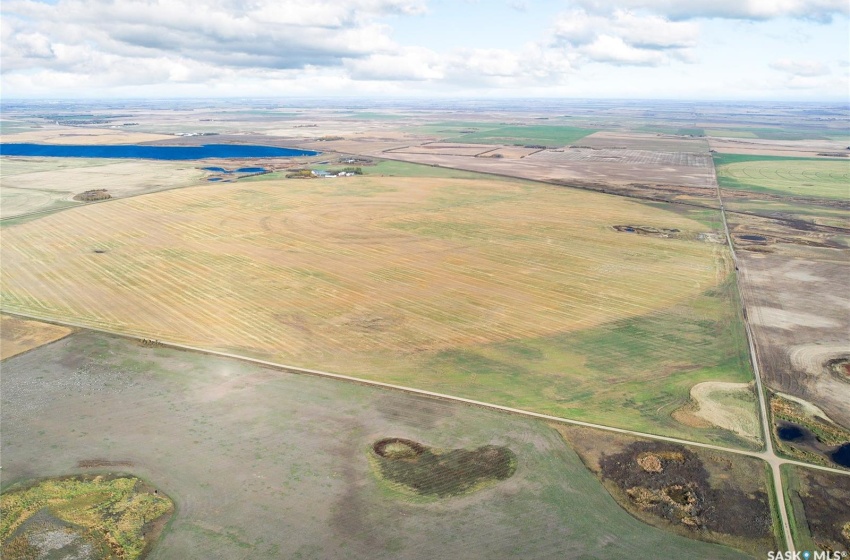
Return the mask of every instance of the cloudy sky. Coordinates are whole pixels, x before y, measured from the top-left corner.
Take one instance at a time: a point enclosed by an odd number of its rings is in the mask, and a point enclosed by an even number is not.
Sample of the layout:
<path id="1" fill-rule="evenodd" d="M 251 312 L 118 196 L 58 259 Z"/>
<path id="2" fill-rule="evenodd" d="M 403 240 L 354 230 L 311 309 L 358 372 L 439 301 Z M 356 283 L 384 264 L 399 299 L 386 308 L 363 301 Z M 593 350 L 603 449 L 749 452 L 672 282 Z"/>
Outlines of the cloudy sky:
<path id="1" fill-rule="evenodd" d="M 850 1 L 841 0 L 50 0 L 2 0 L 2 94 L 4 98 L 84 97 L 381 96 L 569 97 L 807 100 L 848 101 L 850 65 Z"/>

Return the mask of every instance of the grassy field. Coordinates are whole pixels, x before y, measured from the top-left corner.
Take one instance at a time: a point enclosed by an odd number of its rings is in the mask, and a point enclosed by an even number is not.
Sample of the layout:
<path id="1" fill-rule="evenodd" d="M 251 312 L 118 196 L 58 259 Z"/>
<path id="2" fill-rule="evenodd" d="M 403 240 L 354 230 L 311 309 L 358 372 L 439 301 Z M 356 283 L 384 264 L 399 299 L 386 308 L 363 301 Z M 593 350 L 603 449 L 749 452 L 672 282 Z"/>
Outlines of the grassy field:
<path id="1" fill-rule="evenodd" d="M 706 135 L 706 129 L 695 127 L 687 127 L 659 126 L 650 125 L 638 127 L 636 131 L 643 132 L 683 136 L 702 137 Z"/>
<path id="2" fill-rule="evenodd" d="M 73 192 L 42 189 L 38 190 L 28 189 L 20 189 L 8 187 L 0 187 L 0 219 L 7 219 L 35 212 L 46 213 L 63 209 L 81 204 L 72 200 Z"/>
<path id="3" fill-rule="evenodd" d="M 738 128 L 707 128 L 706 132 L 709 136 L 716 137 L 745 138 L 753 138 L 782 141 L 815 140 L 821 140 L 827 138 L 829 134 L 829 129 L 821 128 L 814 129 L 796 128 L 776 128 L 754 127 L 745 126 Z"/>
<path id="4" fill-rule="evenodd" d="M 107 189 L 113 198 L 172 188 L 198 184 L 205 173 L 197 168 L 195 163 L 184 163 L 105 159 L 65 158 L 3 158 L 0 174 L 0 217 L 9 218 L 33 212 L 55 210 L 78 204 L 72 200 L 73 196 L 84 191 L 96 189 Z"/>
<path id="5" fill-rule="evenodd" d="M 789 158 L 724 154 L 715 156 L 718 181 L 721 187 L 730 189 L 743 190 L 765 193 L 846 200 L 850 194 L 850 160 L 838 161 L 809 158 Z"/>
<path id="6" fill-rule="evenodd" d="M 70 554 L 69 543 L 73 548 L 74 558 L 117 558 L 133 560 L 141 557 L 152 540 L 153 532 L 150 526 L 173 512 L 173 504 L 170 500 L 134 477 L 124 476 L 109 477 L 96 476 L 92 477 L 73 477 L 42 481 L 30 486 L 5 490 L 0 501 L 4 513 L 0 529 L 0 541 L 3 547 L 3 556 L 9 560 L 56 557 L 54 551 L 45 545 L 45 540 L 57 539 L 57 533 L 62 534 L 63 553 Z"/>
<path id="7" fill-rule="evenodd" d="M 562 146 L 570 144 L 596 131 L 592 129 L 587 129 L 567 126 L 539 125 L 517 126 L 509 125 L 483 129 L 475 132 L 457 135 L 445 140 L 449 141 L 471 143 L 498 144 L 538 144 L 552 146 Z"/>
<path id="8" fill-rule="evenodd" d="M 792 534 L 797 548 L 803 550 L 829 550 L 838 552 L 843 559 L 850 551 L 850 480 L 845 476 L 826 473 L 791 465 L 782 465 L 783 486 L 786 491 L 786 501 L 791 517 Z"/>
<path id="9" fill-rule="evenodd" d="M 483 121 L 430 121 L 426 124 L 417 124 L 404 129 L 409 132 L 417 134 L 431 134 L 439 136 L 453 136 L 460 133 L 460 131 L 473 131 L 492 130 L 502 126 L 497 123 L 491 121 L 487 122 Z"/>
<path id="10" fill-rule="evenodd" d="M 758 136 L 755 132 L 745 129 L 732 129 L 708 128 L 706 131 L 707 136 L 712 137 L 739 138 L 758 138 Z"/>
<path id="11" fill-rule="evenodd" d="M 493 177 L 478 173 L 446 168 L 389 160 L 378 161 L 375 165 L 362 166 L 363 175 L 372 176 L 410 177 L 439 178 L 481 179 L 486 178 L 492 181 Z M 326 166 L 314 166 L 318 169 L 327 168 L 339 168 L 344 166 L 336 165 L 328 165 Z M 516 180 L 506 179 L 516 182 Z"/>
<path id="12" fill-rule="evenodd" d="M 750 381 L 725 246 L 698 238 L 708 225 L 659 207 L 589 192 L 499 180 L 352 177 L 343 179 L 265 181 L 179 190 L 83 207 L 10 228 L 3 233 L 2 308 L 137 335 L 265 357 L 292 364 L 387 381 L 540 411 L 712 441 L 727 440 L 726 432 L 691 428 L 672 420 L 670 413 L 687 402 L 691 385 L 708 380 L 740 382 Z M 680 230 L 670 238 L 615 232 L 614 224 L 636 224 Z"/>
<path id="13" fill-rule="evenodd" d="M 73 329 L 36 321 L 31 321 L 9 316 L 4 314 L 0 314 L 0 360 L 22 353 L 62 338 L 71 333 Z"/>
<path id="14" fill-rule="evenodd" d="M 781 466 L 781 470 L 782 482 L 786 504 L 786 508 L 790 516 L 792 538 L 795 545 L 798 549 L 805 550 L 814 550 L 817 548 L 813 540 L 806 521 L 804 507 L 799 495 L 801 482 L 799 476 L 799 467 L 785 464 Z"/>
<path id="15" fill-rule="evenodd" d="M 15 134 L 32 130 L 35 126 L 24 121 L 8 120 L 4 119 L 0 121 L 0 134 L 6 135 L 11 134 Z"/>
<path id="16" fill-rule="evenodd" d="M 458 558 L 482 559 L 505 558 L 550 559 L 645 557 L 733 559 L 747 556 L 733 549 L 692 540 L 641 523 L 621 508 L 554 430 L 543 423 L 472 407 L 308 376 L 298 376 L 205 355 L 146 346 L 118 338 L 80 332 L 63 341 L 4 362 L 2 382 L 2 463 L 4 485 L 26 478 L 97 472 L 114 467 L 84 468 L 94 460 L 124 464 L 120 469 L 149 481 L 173 500 L 177 511 L 148 559 L 314 558 L 391 559 Z M 433 449 L 479 449 L 497 445 L 515 455 L 515 473 L 471 494 L 422 502 L 385 489 L 369 465 L 373 442 L 390 437 L 411 439 Z"/>
<path id="17" fill-rule="evenodd" d="M 377 161 L 374 165 L 360 166 L 364 176 L 407 177 L 432 178 L 483 179 L 496 180 L 500 178 L 480 173 L 459 170 L 441 167 L 388 160 Z M 249 176 L 238 180 L 241 183 L 271 181 L 284 179 L 289 171 L 277 171 L 271 173 Z M 341 164 L 322 164 L 320 165 L 310 165 L 309 169 L 324 170 L 338 170 L 347 167 L 359 167 L 355 165 Z M 515 182 L 522 182 L 521 180 L 511 179 L 504 179 Z"/>
<path id="18" fill-rule="evenodd" d="M 509 403 L 517 407 L 599 423 L 646 431 L 713 441 L 735 446 L 753 447 L 754 443 L 719 428 L 685 426 L 670 415 L 690 402 L 690 390 L 696 383 L 720 380 L 746 383 L 752 379 L 733 285 L 730 279 L 719 288 L 669 308 L 642 316 L 612 321 L 599 326 L 570 333 L 425 353 L 399 372 L 387 375 L 389 380 L 399 383 L 410 380 L 418 370 L 444 372 L 446 378 L 434 380 L 434 390 L 467 396 L 490 402 Z M 754 408 L 742 413 L 754 416 Z"/>

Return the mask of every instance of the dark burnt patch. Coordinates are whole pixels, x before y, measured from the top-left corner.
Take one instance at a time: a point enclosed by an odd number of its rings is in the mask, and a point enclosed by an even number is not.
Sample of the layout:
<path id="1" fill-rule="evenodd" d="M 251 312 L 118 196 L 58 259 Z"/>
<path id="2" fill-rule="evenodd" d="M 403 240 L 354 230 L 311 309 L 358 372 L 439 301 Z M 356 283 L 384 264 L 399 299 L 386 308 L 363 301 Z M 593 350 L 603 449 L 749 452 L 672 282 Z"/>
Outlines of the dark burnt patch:
<path id="1" fill-rule="evenodd" d="M 512 477 L 516 468 L 516 458 L 513 452 L 505 447 L 489 445 L 470 450 L 464 449 L 453 449 L 449 450 L 432 448 L 411 440 L 402 438 L 385 438 L 372 445 L 373 456 L 380 471 L 380 476 L 391 483 L 399 485 L 419 495 L 442 498 L 459 495 L 473 491 L 485 485 Z"/>
<path id="2" fill-rule="evenodd" d="M 618 454 L 603 456 L 599 462 L 603 478 L 613 481 L 638 509 L 676 525 L 695 531 L 707 531 L 739 537 L 754 538 L 770 537 L 772 524 L 768 496 L 763 492 L 746 493 L 731 485 L 715 488 L 709 482 L 709 474 L 699 457 L 685 447 L 657 442 L 634 442 Z"/>
<path id="3" fill-rule="evenodd" d="M 79 468 L 95 468 L 118 467 L 134 467 L 134 462 L 127 460 L 119 460 L 97 459 L 87 459 L 78 461 L 77 466 Z"/>
<path id="4" fill-rule="evenodd" d="M 89 202 L 105 200 L 112 198 L 111 194 L 105 189 L 94 189 L 85 191 L 74 196 L 73 199 L 78 201 Z"/>
<path id="5" fill-rule="evenodd" d="M 806 469 L 798 469 L 801 479 L 797 492 L 804 510 L 804 516 L 813 540 L 819 549 L 834 552 L 850 552 L 850 477 Z"/>
<path id="6" fill-rule="evenodd" d="M 613 227 L 616 231 L 641 235 L 665 238 L 676 237 L 681 233 L 679 229 L 671 228 L 657 228 L 652 226 L 638 225 L 614 225 Z"/>

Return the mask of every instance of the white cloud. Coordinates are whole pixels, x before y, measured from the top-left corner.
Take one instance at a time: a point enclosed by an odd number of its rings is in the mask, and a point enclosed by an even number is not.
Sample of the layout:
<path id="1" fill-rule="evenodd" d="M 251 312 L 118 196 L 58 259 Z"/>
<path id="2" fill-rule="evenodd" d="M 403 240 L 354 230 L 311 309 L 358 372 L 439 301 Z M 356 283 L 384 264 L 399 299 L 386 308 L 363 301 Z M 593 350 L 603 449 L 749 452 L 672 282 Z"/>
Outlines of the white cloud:
<path id="1" fill-rule="evenodd" d="M 600 35 L 591 43 L 582 49 L 583 54 L 595 62 L 607 62 L 616 64 L 637 65 L 646 65 L 653 66 L 664 62 L 664 55 L 657 51 L 636 48 L 626 43 L 622 38 L 605 35 Z"/>
<path id="2" fill-rule="evenodd" d="M 193 0 L 60 0 L 55 6 L 29 0 L 12 0 L 3 3 L 4 27 L 4 69 L 29 66 L 55 70 L 64 68 L 74 62 L 50 54 L 56 45 L 91 45 L 100 51 L 130 58 L 163 56 L 228 67 L 283 68 L 302 68 L 308 65 L 331 66 L 341 64 L 343 59 L 365 57 L 377 52 L 387 52 L 396 48 L 389 36 L 389 29 L 375 21 L 375 17 L 388 14 L 416 14 L 425 11 L 425 0 L 314 0 L 308 3 L 291 0 L 258 0 L 250 3 L 233 0 L 214 0 L 201 6 Z"/>
<path id="3" fill-rule="evenodd" d="M 770 64 L 771 68 L 781 71 L 794 76 L 807 77 L 813 77 L 822 76 L 830 74 L 830 69 L 825 63 L 813 60 L 803 60 L 781 59 Z"/>
<path id="4" fill-rule="evenodd" d="M 359 80 L 411 81 L 420 81 L 441 79 L 444 74 L 442 61 L 439 55 L 431 50 L 419 47 L 407 47 L 393 53 L 372 55 L 367 58 L 351 59 L 346 62 L 346 66 L 352 79 Z"/>
<path id="5" fill-rule="evenodd" d="M 529 5 L 527 0 L 512 0 L 507 3 L 510 8 L 519 12 L 524 12 L 528 11 Z"/>
<path id="6" fill-rule="evenodd" d="M 202 95 L 219 93 L 233 95 L 360 94 L 414 91 L 539 93 L 592 91 L 596 87 L 619 91 L 621 76 L 629 76 L 629 87 L 621 95 L 639 95 L 647 88 L 669 93 L 681 84 L 678 75 L 689 68 L 676 63 L 710 59 L 718 53 L 698 49 L 700 27 L 727 26 L 729 22 L 689 21 L 699 17 L 766 18 L 784 16 L 825 19 L 843 9 L 833 0 L 726 0 L 708 1 L 638 0 L 573 0 L 572 6 L 585 6 L 558 13 L 545 28 L 526 29 L 542 9 L 528 0 L 503 0 L 501 17 L 470 24 L 468 37 L 456 37 L 446 47 L 440 26 L 456 5 L 442 0 L 429 15 L 427 0 L 58 0 L 54 5 L 34 0 L 4 0 L 0 3 L 2 40 L 2 85 L 7 96 L 36 95 L 115 94 Z M 826 65 L 802 58 L 818 56 L 818 51 L 799 52 L 771 51 L 755 61 L 764 74 L 753 80 L 762 87 L 811 92 L 821 83 L 834 96 L 839 84 Z M 499 27 L 528 34 L 526 43 L 515 49 L 482 48 L 477 39 L 497 48 Z M 418 45 L 400 30 L 421 22 L 425 26 Z M 695 78 L 681 86 L 701 95 L 712 82 Z M 487 2 L 467 0 L 462 10 L 491 10 Z M 802 20 L 793 25 L 813 32 L 827 28 Z M 777 26 L 780 22 L 754 24 L 739 22 L 734 25 L 748 28 Z M 742 70 L 735 75 L 736 84 L 751 75 Z M 663 86 L 652 81 L 663 74 L 669 77 Z M 770 57 L 791 56 L 769 64 Z"/>
<path id="7" fill-rule="evenodd" d="M 630 65 L 660 65 L 673 59 L 688 60 L 692 57 L 691 49 L 696 46 L 699 29 L 695 23 L 670 21 L 660 16 L 637 15 L 628 11 L 618 10 L 609 15 L 591 14 L 583 10 L 574 10 L 561 14 L 555 21 L 552 31 L 552 43 L 567 49 L 578 59 L 582 58 L 591 61 Z"/>
<path id="8" fill-rule="evenodd" d="M 781 17 L 789 17 L 809 19 L 829 22 L 834 15 L 850 15 L 850 3 L 845 0 L 577 0 L 578 5 L 593 13 L 610 13 L 619 9 L 644 9 L 677 20 L 699 18 L 721 18 L 763 20 Z"/>

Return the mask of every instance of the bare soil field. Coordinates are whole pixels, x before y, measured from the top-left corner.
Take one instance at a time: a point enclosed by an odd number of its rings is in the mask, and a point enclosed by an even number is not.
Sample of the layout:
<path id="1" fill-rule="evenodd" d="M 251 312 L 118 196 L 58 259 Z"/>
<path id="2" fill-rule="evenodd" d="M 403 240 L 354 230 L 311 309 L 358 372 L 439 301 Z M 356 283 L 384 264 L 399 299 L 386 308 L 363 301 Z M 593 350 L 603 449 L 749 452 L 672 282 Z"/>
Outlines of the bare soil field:
<path id="1" fill-rule="evenodd" d="M 514 159 L 520 159 L 537 152 L 541 150 L 534 148 L 527 148 L 516 146 L 501 146 L 481 154 L 477 157 Z"/>
<path id="2" fill-rule="evenodd" d="M 13 317 L 5 314 L 0 314 L 0 361 L 60 339 L 72 333 L 73 329 L 61 326 Z"/>
<path id="3" fill-rule="evenodd" d="M 515 177 L 577 185 L 595 190 L 609 189 L 623 194 L 670 200 L 697 196 L 707 205 L 714 205 L 714 180 L 705 140 L 679 137 L 659 137 L 652 135 L 601 132 L 579 139 L 574 147 L 547 149 L 489 145 L 492 152 L 483 144 L 432 142 L 436 137 L 433 131 L 420 136 L 409 136 L 399 133 L 382 135 L 375 133 L 348 136 L 344 139 L 323 142 L 296 140 L 289 143 L 299 148 L 359 155 Z M 457 147 L 435 153 L 433 147 L 452 146 Z M 483 147 L 476 158 L 474 145 Z"/>
<path id="4" fill-rule="evenodd" d="M 74 196 L 89 190 L 105 189 L 113 199 L 167 189 L 199 184 L 206 173 L 195 163 L 100 159 L 84 159 L 80 161 L 72 161 L 78 158 L 31 158 L 5 157 L 0 172 L 0 199 L 2 203 L 1 218 L 8 218 L 33 212 L 72 205 Z"/>
<path id="5" fill-rule="evenodd" d="M 633 132 L 605 131 L 600 131 L 585 137 L 576 142 L 574 145 L 596 149 L 613 149 L 653 151 L 703 154 L 708 154 L 709 147 L 708 142 L 705 138 L 690 138 L 686 137 L 660 134 L 645 134 Z"/>
<path id="6" fill-rule="evenodd" d="M 312 140 L 302 140 L 291 144 L 299 148 L 324 152 L 331 151 L 339 153 L 372 156 L 378 156 L 384 152 L 407 147 L 414 143 L 409 139 L 397 139 L 389 137 L 367 135 L 358 137 L 357 136 L 347 137 L 341 140 L 320 141 Z"/>
<path id="7" fill-rule="evenodd" d="M 777 243 L 768 247 L 740 251 L 738 260 L 743 290 L 742 296 L 758 347 L 762 374 L 769 389 L 790 394 L 810 402 L 827 413 L 830 419 L 850 429 L 850 379 L 837 374 L 828 366 L 831 360 L 850 355 L 850 300 L 847 296 L 846 280 L 850 274 L 846 249 L 827 249 L 782 243 Z"/>
<path id="8" fill-rule="evenodd" d="M 673 413 L 674 418 L 685 423 L 706 423 L 726 429 L 755 442 L 759 442 L 761 438 L 760 423 L 758 417 L 756 397 L 751 384 L 708 381 L 697 384 L 690 391 L 691 403 Z"/>
<path id="9" fill-rule="evenodd" d="M 673 444 L 643 440 L 629 436 L 574 426 L 557 426 L 557 430 L 576 451 L 590 470 L 594 472 L 618 503 L 633 515 L 647 523 L 693 538 L 735 546 L 757 557 L 765 555 L 767 551 L 776 549 L 777 544 L 772 520 L 766 464 L 755 459 Z"/>
<path id="10" fill-rule="evenodd" d="M 652 190 L 647 196 L 654 197 L 668 196 L 672 199 L 686 195 L 695 195 L 704 198 L 707 204 L 714 204 L 714 179 L 710 167 L 670 166 L 659 167 L 651 164 L 625 164 L 617 161 L 598 158 L 570 161 L 565 151 L 551 150 L 540 151 L 519 160 L 493 158 L 444 156 L 433 154 L 415 154 L 362 152 L 375 156 L 415 163 L 488 173 L 548 182 L 559 182 L 567 185 L 572 184 L 597 190 L 609 189 L 626 194 L 641 195 L 640 189 Z M 691 194 L 690 189 L 697 191 Z"/>
<path id="11" fill-rule="evenodd" d="M 778 449 L 795 457 L 826 464 L 834 464 L 831 458 L 837 447 L 846 442 L 850 419 L 846 403 L 850 401 L 850 380 L 833 367 L 834 363 L 850 356 L 850 300 L 846 296 L 850 209 L 841 193 L 846 187 L 847 162 L 809 159 L 763 159 L 737 154 L 717 158 L 722 164 L 718 170 L 727 207 L 738 212 L 729 216 L 730 231 L 738 252 L 742 297 L 757 345 L 760 367 L 768 389 L 774 393 L 770 400 Z M 822 144 L 811 142 L 813 147 L 825 148 Z M 759 142 L 764 146 L 783 143 Z M 744 215 L 742 211 L 761 215 Z"/>
<path id="12" fill-rule="evenodd" d="M 393 559 L 443 558 L 581 558 L 661 555 L 665 557 L 746 558 L 746 554 L 724 546 L 701 542 L 646 525 L 622 510 L 554 430 L 542 423 L 472 407 L 314 377 L 294 375 L 227 359 L 143 345 L 132 341 L 82 331 L 62 341 L 5 361 L 2 378 L 2 481 L 4 490 L 19 481 L 70 474 L 91 475 L 119 471 L 145 480 L 172 499 L 177 509 L 148 559 L 312 558 Z M 369 464 L 375 441 L 396 437 L 436 449 L 482 450 L 471 457 L 488 458 L 490 446 L 509 450 L 515 457 L 515 473 L 473 493 L 421 501 L 397 492 L 388 492 Z"/>
<path id="13" fill-rule="evenodd" d="M 850 477 L 831 474 L 800 467 L 788 465 L 783 467 L 783 476 L 785 480 L 795 527 L 795 538 L 798 548 L 809 550 L 819 550 L 842 553 L 845 557 L 850 551 Z"/>
<path id="14" fill-rule="evenodd" d="M 711 168 L 711 159 L 709 155 L 699 153 L 654 151 L 627 149 L 589 148 L 577 147 L 575 148 L 566 148 L 562 151 L 550 150 L 539 151 L 533 156 L 534 160 L 544 160 L 559 164 L 569 162 L 583 162 L 606 163 L 629 165 L 643 165 L 659 167 L 680 167 Z M 635 173 L 635 178 L 642 176 Z"/>
<path id="15" fill-rule="evenodd" d="M 491 146 L 480 144 L 466 144 L 443 142 L 429 142 L 392 150 L 391 153 L 412 153 L 441 155 L 458 156 L 467 156 L 472 157 L 491 152 L 494 148 Z"/>

